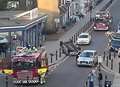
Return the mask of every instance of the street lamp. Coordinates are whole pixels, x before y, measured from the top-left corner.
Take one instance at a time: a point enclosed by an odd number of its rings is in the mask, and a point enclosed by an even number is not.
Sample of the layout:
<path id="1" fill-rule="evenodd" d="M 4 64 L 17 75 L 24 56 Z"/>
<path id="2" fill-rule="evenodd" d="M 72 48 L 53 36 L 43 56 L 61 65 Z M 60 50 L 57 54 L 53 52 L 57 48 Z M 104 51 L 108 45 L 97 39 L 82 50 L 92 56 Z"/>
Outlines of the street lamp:
<path id="1" fill-rule="evenodd" d="M 68 12 L 68 21 L 69 19 L 70 13 L 69 15 L 70 11 L 70 8 L 71 0 L 67 0 L 66 3 L 67 8 Z"/>
<path id="2" fill-rule="evenodd" d="M 90 3 L 90 9 L 89 7 L 90 11 L 90 21 L 91 23 L 92 15 L 92 11 L 93 7 L 91 1 Z"/>

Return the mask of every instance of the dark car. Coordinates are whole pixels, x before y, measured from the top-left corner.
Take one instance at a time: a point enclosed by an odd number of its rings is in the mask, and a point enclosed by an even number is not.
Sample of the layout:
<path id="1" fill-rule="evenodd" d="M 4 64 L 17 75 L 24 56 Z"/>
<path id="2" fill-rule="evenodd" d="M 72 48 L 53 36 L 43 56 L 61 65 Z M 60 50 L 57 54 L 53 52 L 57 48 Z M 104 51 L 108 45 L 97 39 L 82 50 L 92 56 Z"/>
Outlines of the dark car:
<path id="1" fill-rule="evenodd" d="M 118 50 L 120 47 L 120 33 L 114 33 L 111 37 L 111 39 L 109 43 L 110 45 L 110 51 L 118 51 Z"/>

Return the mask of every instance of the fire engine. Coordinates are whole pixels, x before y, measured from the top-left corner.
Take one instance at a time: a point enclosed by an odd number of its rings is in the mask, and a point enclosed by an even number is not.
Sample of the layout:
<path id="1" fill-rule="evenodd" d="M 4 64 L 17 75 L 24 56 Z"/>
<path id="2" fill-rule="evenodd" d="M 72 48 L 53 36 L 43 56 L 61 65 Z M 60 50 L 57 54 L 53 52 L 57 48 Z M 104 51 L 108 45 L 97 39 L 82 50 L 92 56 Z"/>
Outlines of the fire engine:
<path id="1" fill-rule="evenodd" d="M 94 30 L 106 30 L 110 29 L 112 21 L 112 17 L 108 11 L 101 11 L 97 13 L 96 14 L 94 22 Z"/>
<path id="2" fill-rule="evenodd" d="M 18 49 L 17 47 L 16 54 L 11 57 L 13 58 L 11 58 L 9 63 L 11 66 L 11 68 L 5 68 L 7 67 L 2 68 L 2 71 L 1 72 L 11 76 L 14 78 L 13 81 L 14 84 L 33 84 L 40 83 L 42 84 L 46 82 L 46 77 L 48 70 L 48 63 L 47 54 L 44 48 L 39 49 L 39 50 L 34 47 L 35 48 L 29 49 L 25 47 L 19 47 Z"/>

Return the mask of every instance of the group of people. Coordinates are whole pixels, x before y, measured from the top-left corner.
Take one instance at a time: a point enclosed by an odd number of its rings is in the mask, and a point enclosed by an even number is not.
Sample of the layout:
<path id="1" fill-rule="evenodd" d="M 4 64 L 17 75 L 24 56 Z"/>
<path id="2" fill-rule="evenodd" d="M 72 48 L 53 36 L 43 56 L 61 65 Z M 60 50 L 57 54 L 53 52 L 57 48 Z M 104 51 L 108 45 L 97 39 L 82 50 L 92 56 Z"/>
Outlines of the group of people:
<path id="1" fill-rule="evenodd" d="M 98 80 L 98 87 L 107 87 L 111 87 L 111 81 L 107 79 L 107 76 L 105 76 L 104 86 L 103 85 L 103 75 L 99 66 L 98 73 L 99 74 L 96 74 L 96 70 L 92 70 L 88 75 L 88 80 L 86 82 L 84 87 L 95 87 L 95 81 Z M 97 78 L 97 79 L 96 80 L 96 78 Z"/>

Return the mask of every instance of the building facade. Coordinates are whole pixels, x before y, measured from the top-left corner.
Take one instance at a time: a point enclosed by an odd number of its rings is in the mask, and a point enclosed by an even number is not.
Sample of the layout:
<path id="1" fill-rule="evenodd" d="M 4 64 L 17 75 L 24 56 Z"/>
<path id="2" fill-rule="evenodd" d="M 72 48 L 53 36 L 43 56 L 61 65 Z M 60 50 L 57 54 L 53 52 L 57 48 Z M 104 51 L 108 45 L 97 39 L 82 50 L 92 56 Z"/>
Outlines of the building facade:
<path id="1" fill-rule="evenodd" d="M 62 27 L 69 25 L 71 22 L 71 17 L 73 20 L 73 18 L 77 19 L 76 18 L 80 19 L 76 16 L 80 14 L 81 7 L 80 6 L 80 2 L 77 0 L 59 0 L 58 6 L 60 11 L 60 14 L 61 26 L 64 26 Z"/>
<path id="2" fill-rule="evenodd" d="M 58 0 L 37 0 L 39 10 L 47 14 L 48 14 L 48 19 L 47 23 L 48 21 L 47 28 L 47 32 L 49 33 L 56 32 L 58 27 L 59 21 L 59 13 L 58 4 Z M 57 23 L 58 23 L 58 24 L 57 25 Z"/>
<path id="3" fill-rule="evenodd" d="M 32 46 L 38 47 L 42 44 L 45 39 L 44 38 L 44 34 L 45 36 L 44 30 L 46 25 L 47 19 L 48 16 L 46 14 L 42 13 L 38 10 L 37 5 L 36 3 L 34 3 L 36 0 L 6 0 L 7 1 L 3 3 L 5 4 L 5 3 L 7 4 L 3 7 L 5 8 L 0 8 L 0 37 L 1 35 L 6 37 L 7 39 L 8 37 L 9 43 L 9 52 L 12 52 L 12 50 L 15 50 L 16 46 L 27 46 L 25 45 L 30 44 Z M 26 8 L 22 9 L 24 8 L 22 6 L 20 9 L 21 3 L 26 3 L 22 5 L 26 7 Z M 29 5 L 27 4 L 30 4 L 30 7 L 28 7 Z M 4 1 L 6 1 L 4 0 L 2 0 Z M 33 2 L 34 4 L 32 4 Z M 31 6 L 32 5 L 34 6 Z"/>

